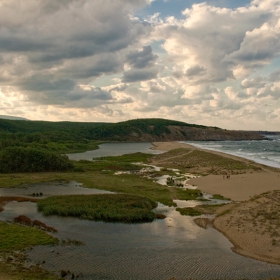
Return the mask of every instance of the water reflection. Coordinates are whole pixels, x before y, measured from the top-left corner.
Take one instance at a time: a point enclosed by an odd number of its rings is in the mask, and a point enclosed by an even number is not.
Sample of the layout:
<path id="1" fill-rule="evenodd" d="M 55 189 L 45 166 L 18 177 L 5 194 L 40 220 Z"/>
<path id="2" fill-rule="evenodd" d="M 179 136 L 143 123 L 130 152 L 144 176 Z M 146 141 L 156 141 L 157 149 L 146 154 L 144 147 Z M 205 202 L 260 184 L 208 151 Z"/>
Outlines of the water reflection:
<path id="1" fill-rule="evenodd" d="M 164 152 L 165 151 L 154 150 L 150 149 L 153 147 L 152 143 L 148 142 L 150 143 L 104 143 L 99 145 L 99 149 L 90 151 L 87 151 L 83 153 L 66 154 L 71 160 L 82 160 L 80 159 L 90 160 L 90 161 L 94 158 L 108 156 L 119 156 L 121 155 L 133 153 L 140 152 L 148 154 L 159 154 Z"/>
<path id="2" fill-rule="evenodd" d="M 237 255 L 230 250 L 232 245 L 223 235 L 211 228 L 205 230 L 196 226 L 192 217 L 182 216 L 172 207 L 168 207 L 160 204 L 156 212 L 163 212 L 167 215 L 166 219 L 143 224 L 128 224 L 96 222 L 67 217 L 50 216 L 46 217 L 36 211 L 36 203 L 26 202 L 10 202 L 5 206 L 5 210 L 0 213 L 0 219 L 10 221 L 19 214 L 29 216 L 32 220 L 37 219 L 57 229 L 56 237 L 65 239 L 69 238 L 79 240 L 86 244 L 82 246 L 58 246 L 54 247 L 40 246 L 34 248 L 28 252 L 31 262 L 40 263 L 44 267 L 58 274 L 61 269 L 70 270 L 77 275 L 82 272 L 85 279 L 170 279 L 174 277 L 178 279 L 239 279 L 243 278 L 254 279 L 280 277 L 280 266 L 268 264 Z M 26 194 L 36 191 L 51 194 L 62 194 L 64 189 L 64 194 L 76 192 L 95 192 L 96 190 L 80 188 L 75 182 L 71 182 L 70 187 L 62 184 L 38 184 L 32 187 L 8 190 L 1 189 L 1 195 L 7 191 L 13 191 Z M 181 206 L 192 206 L 200 202 L 191 201 L 185 202 L 175 201 Z"/>

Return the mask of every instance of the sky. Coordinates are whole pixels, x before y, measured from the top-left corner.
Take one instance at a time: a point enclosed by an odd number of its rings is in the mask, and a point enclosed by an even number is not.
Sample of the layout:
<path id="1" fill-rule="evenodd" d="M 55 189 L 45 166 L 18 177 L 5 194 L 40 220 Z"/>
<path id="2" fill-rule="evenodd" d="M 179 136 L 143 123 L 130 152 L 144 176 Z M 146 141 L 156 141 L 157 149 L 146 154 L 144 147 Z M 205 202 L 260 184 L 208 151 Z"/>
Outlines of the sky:
<path id="1" fill-rule="evenodd" d="M 26 118 L 32 120 L 93 122 L 116 122 L 140 118 L 162 118 L 203 125 L 239 130 L 261 130 L 280 131 L 280 0 L 212 0 L 206 1 L 186 0 L 9 0 L 0 0 L 0 114 Z"/>

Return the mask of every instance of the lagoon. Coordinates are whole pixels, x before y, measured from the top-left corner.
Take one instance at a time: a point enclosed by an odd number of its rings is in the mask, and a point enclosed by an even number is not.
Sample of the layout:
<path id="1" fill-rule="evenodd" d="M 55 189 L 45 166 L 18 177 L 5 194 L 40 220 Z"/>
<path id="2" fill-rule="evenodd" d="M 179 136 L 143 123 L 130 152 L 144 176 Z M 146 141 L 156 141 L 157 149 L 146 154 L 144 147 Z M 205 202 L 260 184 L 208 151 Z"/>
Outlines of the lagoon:
<path id="1" fill-rule="evenodd" d="M 45 268 L 58 274 L 62 270 L 69 270 L 76 275 L 83 273 L 83 279 L 149 279 L 158 280 L 175 278 L 180 279 L 266 279 L 280 276 L 280 266 L 267 263 L 247 258 L 236 254 L 231 251 L 232 244 L 223 235 L 212 228 L 204 229 L 197 226 L 194 222 L 192 217 L 181 216 L 179 212 L 175 211 L 175 207 L 170 207 L 159 204 L 157 210 L 165 214 L 167 218 L 163 220 L 156 220 L 150 223 L 132 224 L 96 222 L 76 218 L 51 216 L 46 217 L 37 211 L 36 204 L 29 202 L 10 202 L 5 207 L 4 211 L 0 213 L 0 220 L 11 221 L 18 215 L 26 215 L 33 220 L 37 219 L 58 230 L 53 236 L 63 239 L 74 239 L 84 242 L 81 246 L 70 245 L 62 246 L 38 246 L 27 252 L 31 263 L 40 264 Z M 78 182 L 72 182 L 64 183 L 54 182 L 22 186 L 21 188 L 1 189 L 0 195 L 29 196 L 33 193 L 43 193 L 43 198 L 51 195 L 100 193 L 103 191 L 83 188 Z M 197 201 L 182 202 L 184 207 L 197 205 Z M 181 201 L 175 201 L 180 205 Z M 122 146 L 125 153 L 125 146 Z"/>
<path id="2" fill-rule="evenodd" d="M 95 158 L 107 156 L 119 156 L 121 155 L 133 153 L 140 152 L 148 154 L 157 154 L 162 153 L 165 151 L 152 150 L 153 144 L 149 142 L 147 143 L 104 143 L 99 145 L 99 149 L 95 150 L 87 151 L 83 153 L 77 153 L 67 154 L 70 160 L 93 160 L 93 158 Z"/>

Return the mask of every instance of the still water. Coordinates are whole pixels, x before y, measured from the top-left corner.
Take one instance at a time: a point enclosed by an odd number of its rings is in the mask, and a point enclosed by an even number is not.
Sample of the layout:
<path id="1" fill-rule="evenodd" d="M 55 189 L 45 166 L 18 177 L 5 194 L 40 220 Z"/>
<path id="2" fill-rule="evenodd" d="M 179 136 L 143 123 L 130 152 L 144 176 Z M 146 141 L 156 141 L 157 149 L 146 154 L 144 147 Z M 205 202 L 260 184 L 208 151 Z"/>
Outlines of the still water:
<path id="1" fill-rule="evenodd" d="M 195 224 L 192 217 L 182 216 L 172 207 L 159 205 L 157 211 L 164 213 L 168 217 L 163 220 L 156 220 L 150 223 L 138 224 L 131 224 L 96 222 L 67 217 L 60 217 L 54 216 L 46 217 L 37 212 L 36 204 L 29 202 L 10 202 L 5 207 L 4 211 L 0 213 L 0 220 L 11 221 L 18 215 L 25 215 L 31 218 L 39 220 L 57 229 L 56 237 L 64 239 L 70 238 L 82 241 L 86 245 L 76 246 L 72 245 L 62 246 L 38 246 L 27 252 L 32 263 L 40 263 L 45 268 L 58 274 L 62 270 L 69 270 L 76 275 L 82 273 L 84 279 L 147 279 L 160 280 L 174 278 L 178 279 L 266 279 L 274 277 L 280 277 L 280 266 L 265 263 L 237 255 L 231 251 L 232 244 L 221 234 L 212 228 L 202 229 Z M 76 181 L 65 184 L 56 182 L 39 184 L 10 189 L 0 189 L 0 195 L 16 195 L 29 196 L 33 193 L 43 193 L 43 197 L 60 194 L 82 194 L 99 193 L 103 191 L 82 188 Z M 190 201 L 188 206 L 184 201 L 184 207 L 193 206 L 198 202 Z"/>
<path id="2" fill-rule="evenodd" d="M 118 156 L 126 154 L 134 153 L 139 152 L 150 154 L 158 154 L 164 152 L 162 151 L 154 150 L 150 149 L 153 147 L 152 143 L 104 143 L 99 145 L 99 149 L 95 150 L 87 151 L 83 153 L 67 154 L 68 158 L 72 160 L 81 160 L 79 159 L 91 160 L 95 158 L 106 156 Z"/>

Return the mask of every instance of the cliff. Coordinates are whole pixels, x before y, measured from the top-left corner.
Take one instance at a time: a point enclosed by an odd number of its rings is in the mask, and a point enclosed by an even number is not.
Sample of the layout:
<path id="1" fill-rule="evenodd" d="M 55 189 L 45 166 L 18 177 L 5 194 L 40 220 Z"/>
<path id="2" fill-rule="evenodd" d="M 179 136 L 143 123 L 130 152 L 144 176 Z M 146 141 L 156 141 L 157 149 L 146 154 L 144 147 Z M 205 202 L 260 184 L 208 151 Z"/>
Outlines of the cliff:
<path id="1" fill-rule="evenodd" d="M 251 131 L 241 131 L 225 130 L 213 128 L 200 128 L 184 126 L 168 126 L 170 133 L 163 133 L 159 135 L 153 134 L 154 133 L 136 132 L 134 131 L 127 135 L 123 141 L 139 142 L 168 141 L 223 141 L 230 140 L 234 141 L 241 140 L 261 140 L 265 138 L 259 133 Z M 119 136 L 115 134 L 115 140 L 118 140 Z"/>

